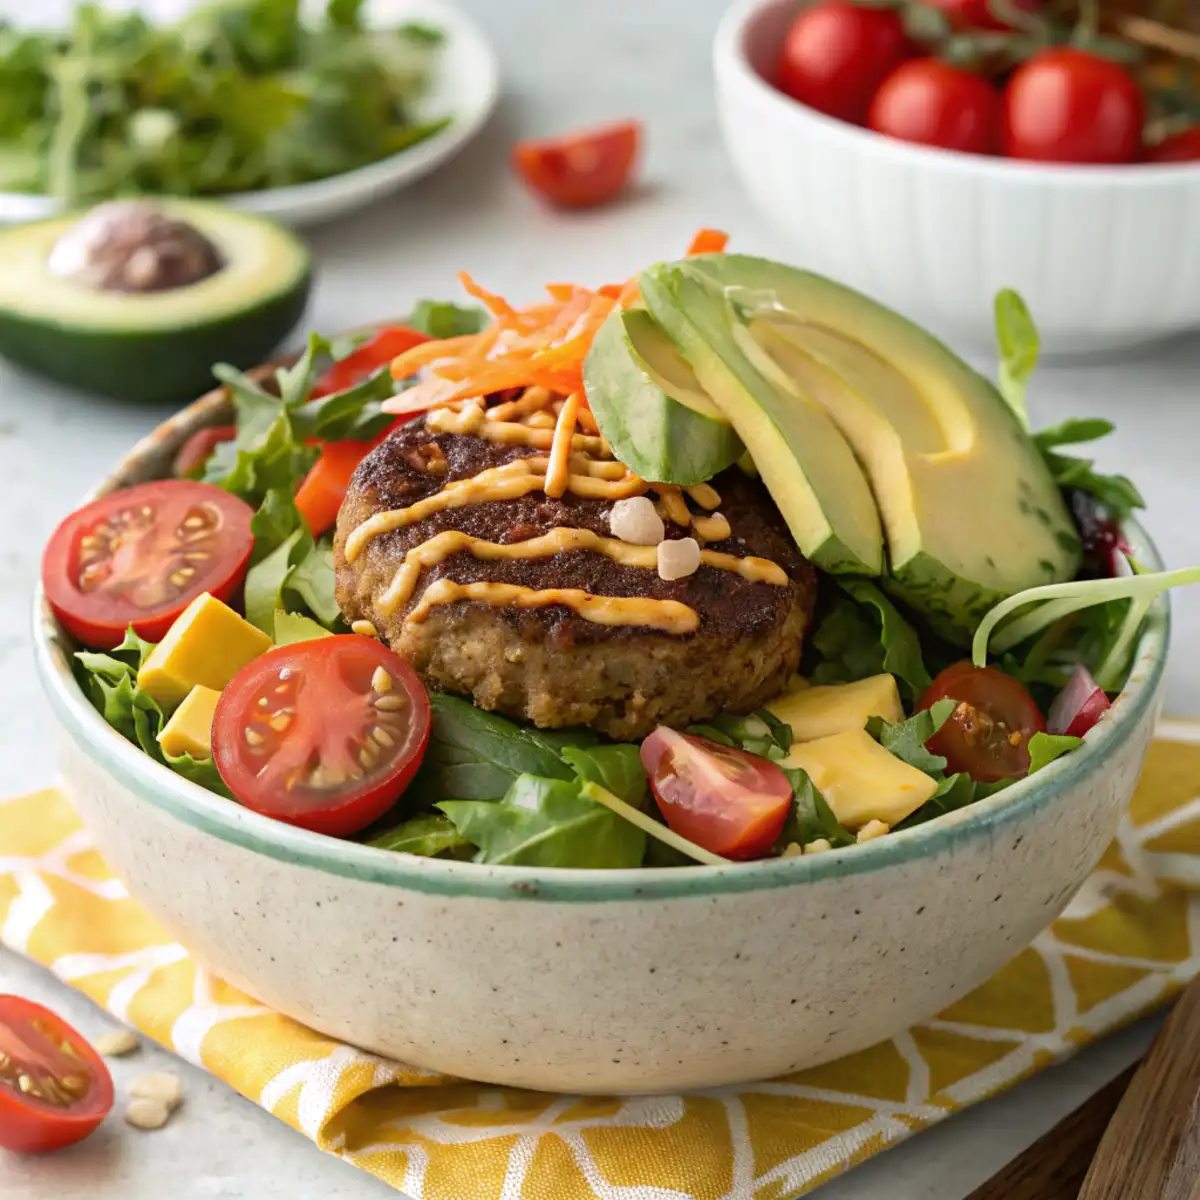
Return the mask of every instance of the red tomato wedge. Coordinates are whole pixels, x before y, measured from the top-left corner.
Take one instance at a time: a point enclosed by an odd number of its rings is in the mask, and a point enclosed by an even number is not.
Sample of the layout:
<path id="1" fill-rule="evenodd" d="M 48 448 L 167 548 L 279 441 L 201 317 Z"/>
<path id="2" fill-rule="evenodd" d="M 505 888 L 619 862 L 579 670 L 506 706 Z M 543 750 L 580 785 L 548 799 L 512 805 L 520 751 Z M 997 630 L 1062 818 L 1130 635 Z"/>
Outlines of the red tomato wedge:
<path id="1" fill-rule="evenodd" d="M 295 496 L 295 505 L 314 535 L 318 536 L 335 524 L 352 475 L 363 458 L 391 432 L 394 425 L 372 442 L 347 441 L 327 443 L 322 448 L 321 455 L 301 484 Z"/>
<path id="2" fill-rule="evenodd" d="M 1030 765 L 1028 742 L 1034 733 L 1046 730 L 1042 714 L 1022 683 L 994 667 L 978 668 L 966 660 L 941 671 L 920 699 L 917 709 L 927 709 L 939 700 L 949 698 L 959 702 L 948 719 L 926 745 L 931 752 L 946 757 L 948 773 L 965 772 L 979 783 L 1026 776 Z"/>
<path id="3" fill-rule="evenodd" d="M 427 693 L 413 670 L 381 642 L 355 635 L 341 635 L 275 648 L 241 670 L 222 693 L 213 721 L 214 760 L 222 778 L 237 800 L 255 812 L 316 832 L 344 838 L 367 826 L 396 804 L 418 768 L 430 736 L 430 708 Z"/>
<path id="4" fill-rule="evenodd" d="M 714 854 L 741 861 L 765 857 L 783 829 L 792 803 L 792 789 L 782 770 L 769 760 L 701 738 L 660 726 L 642 742 L 640 756 L 659 808 L 670 829 Z"/>
<path id="5" fill-rule="evenodd" d="M 406 326 L 400 325 L 385 328 L 359 345 L 347 355 L 336 362 L 316 381 L 311 393 L 311 398 L 318 398 L 348 389 L 390 363 L 394 358 L 418 345 L 431 340 L 426 334 Z"/>
<path id="6" fill-rule="evenodd" d="M 556 138 L 523 142 L 516 145 L 513 154 L 514 167 L 531 188 L 555 205 L 566 208 L 586 208 L 598 206 L 613 200 L 625 187 L 631 177 L 638 154 L 642 131 L 641 122 L 628 121 Z"/>
<path id="7" fill-rule="evenodd" d="M 0 995 L 0 1147 L 19 1153 L 37 1153 L 55 1150 L 79 1141 L 93 1132 L 112 1108 L 114 1097 L 112 1078 L 99 1055 L 78 1032 L 45 1007 L 13 995 Z"/>
<path id="8" fill-rule="evenodd" d="M 182 610 L 203 591 L 228 601 L 243 580 L 253 545 L 250 523 L 254 512 L 246 503 L 215 486 L 188 480 L 161 480 L 103 496 L 67 517 L 52 534 L 42 557 L 42 581 L 50 605 L 64 628 L 87 647 L 106 650 L 120 644 L 128 625 L 149 641 L 159 641 Z"/>
<path id="9" fill-rule="evenodd" d="M 235 425 L 213 427 L 197 431 L 186 440 L 176 456 L 173 466 L 173 472 L 178 478 L 191 477 L 199 473 L 217 445 L 234 440 L 238 433 Z"/>

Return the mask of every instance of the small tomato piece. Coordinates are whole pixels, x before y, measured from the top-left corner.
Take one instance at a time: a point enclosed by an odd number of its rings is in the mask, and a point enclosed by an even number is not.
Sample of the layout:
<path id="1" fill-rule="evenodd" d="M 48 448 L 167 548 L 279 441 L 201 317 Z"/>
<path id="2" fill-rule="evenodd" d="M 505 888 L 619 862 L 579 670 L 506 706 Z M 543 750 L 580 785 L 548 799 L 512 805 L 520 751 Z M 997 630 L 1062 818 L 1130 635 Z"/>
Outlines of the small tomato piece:
<path id="1" fill-rule="evenodd" d="M 238 433 L 235 425 L 209 427 L 197 431 L 186 440 L 176 456 L 173 466 L 174 475 L 181 478 L 188 478 L 197 476 L 217 445 L 234 440 Z"/>
<path id="2" fill-rule="evenodd" d="M 356 347 L 347 355 L 335 362 L 315 383 L 311 394 L 312 398 L 319 398 L 349 389 L 385 366 L 389 366 L 394 358 L 416 346 L 432 340 L 425 334 L 407 326 L 389 326 Z"/>
<path id="3" fill-rule="evenodd" d="M 642 133 L 641 122 L 629 121 L 555 138 L 517 143 L 513 152 L 513 162 L 518 173 L 532 189 L 557 207 L 578 209 L 594 207 L 610 202 L 623 191 L 630 179 L 637 159 Z"/>
<path id="4" fill-rule="evenodd" d="M 1188 128 L 1166 138 L 1157 144 L 1147 147 L 1144 156 L 1144 162 L 1159 164 L 1173 164 L 1189 162 L 1200 162 L 1200 124 Z"/>

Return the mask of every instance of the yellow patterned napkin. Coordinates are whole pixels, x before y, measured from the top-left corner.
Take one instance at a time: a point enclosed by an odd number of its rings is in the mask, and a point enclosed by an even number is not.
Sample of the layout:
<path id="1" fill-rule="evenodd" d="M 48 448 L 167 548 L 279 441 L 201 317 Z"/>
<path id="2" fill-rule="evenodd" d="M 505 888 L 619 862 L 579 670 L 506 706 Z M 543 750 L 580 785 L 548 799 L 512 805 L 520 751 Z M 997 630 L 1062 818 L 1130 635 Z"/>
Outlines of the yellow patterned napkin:
<path id="1" fill-rule="evenodd" d="M 421 1200 L 581 1200 L 614 1196 L 628 1187 L 669 1200 L 788 1200 L 959 1109 L 996 1093 L 1166 1001 L 1200 970 L 1200 947 L 1190 940 L 1200 916 L 1200 726 L 1164 725 L 1118 838 L 1066 914 L 990 981 L 946 1011 L 893 1040 L 827 1066 L 763 1083 L 677 1096 L 603 1099 L 541 1094 L 457 1081 L 377 1058 L 319 1035 L 262 1006 L 201 968 L 133 901 L 105 866 L 61 794 L 52 790 L 0 803 L 0 941 L 44 964 L 119 1018 L 210 1071 L 317 1143 Z"/>

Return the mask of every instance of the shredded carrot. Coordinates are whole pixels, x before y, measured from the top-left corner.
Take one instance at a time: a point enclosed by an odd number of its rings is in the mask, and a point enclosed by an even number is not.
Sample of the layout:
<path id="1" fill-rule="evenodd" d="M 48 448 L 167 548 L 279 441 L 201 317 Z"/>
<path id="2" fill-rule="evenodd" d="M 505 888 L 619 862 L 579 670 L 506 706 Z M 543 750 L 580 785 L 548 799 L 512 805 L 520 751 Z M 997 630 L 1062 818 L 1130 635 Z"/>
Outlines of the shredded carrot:
<path id="1" fill-rule="evenodd" d="M 721 231 L 709 228 L 702 228 L 695 234 L 687 251 L 688 257 L 710 253 L 723 252 L 729 240 L 729 235 Z"/>
<path id="2" fill-rule="evenodd" d="M 515 310 L 501 297 L 484 289 L 465 271 L 460 271 L 459 279 L 467 293 L 479 300 L 495 315 L 499 317 L 515 315 Z"/>
<path id="3" fill-rule="evenodd" d="M 557 499 L 564 494 L 568 486 L 570 471 L 570 460 L 581 394 L 573 392 L 562 406 L 555 428 L 546 470 L 544 491 L 547 496 Z"/>

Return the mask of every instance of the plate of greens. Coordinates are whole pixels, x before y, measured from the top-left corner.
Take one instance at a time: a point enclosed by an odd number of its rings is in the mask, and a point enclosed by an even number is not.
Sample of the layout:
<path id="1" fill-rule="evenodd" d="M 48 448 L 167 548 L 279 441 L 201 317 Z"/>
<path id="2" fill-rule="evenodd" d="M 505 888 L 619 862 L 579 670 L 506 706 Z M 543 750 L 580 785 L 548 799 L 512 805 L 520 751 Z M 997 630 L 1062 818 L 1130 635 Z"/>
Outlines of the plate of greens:
<path id="1" fill-rule="evenodd" d="M 445 162 L 479 131 L 497 101 L 498 71 L 494 53 L 473 22 L 438 0 L 226 0 L 197 4 L 179 0 L 46 6 L 35 29 L 11 0 L 0 2 L 0 69 L 7 81 L 0 109 L 0 222 L 29 221 L 119 196 L 165 194 L 223 199 L 234 206 L 299 226 L 331 219 L 410 183 Z"/>

